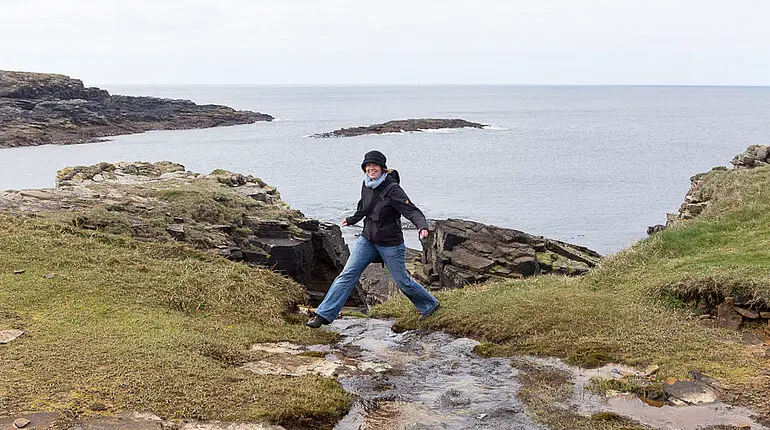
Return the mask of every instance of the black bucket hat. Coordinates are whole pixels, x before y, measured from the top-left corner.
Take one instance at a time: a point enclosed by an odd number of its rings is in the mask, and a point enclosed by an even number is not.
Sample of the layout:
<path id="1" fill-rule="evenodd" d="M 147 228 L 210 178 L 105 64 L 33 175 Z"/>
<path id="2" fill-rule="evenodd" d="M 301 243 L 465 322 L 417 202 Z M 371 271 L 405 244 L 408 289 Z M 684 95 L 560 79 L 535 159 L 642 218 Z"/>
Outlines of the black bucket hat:
<path id="1" fill-rule="evenodd" d="M 387 170 L 386 161 L 386 156 L 378 150 L 373 150 L 366 153 L 363 161 L 361 165 L 362 170 L 366 171 L 365 164 L 372 163 L 377 164 L 381 166 L 383 170 Z"/>

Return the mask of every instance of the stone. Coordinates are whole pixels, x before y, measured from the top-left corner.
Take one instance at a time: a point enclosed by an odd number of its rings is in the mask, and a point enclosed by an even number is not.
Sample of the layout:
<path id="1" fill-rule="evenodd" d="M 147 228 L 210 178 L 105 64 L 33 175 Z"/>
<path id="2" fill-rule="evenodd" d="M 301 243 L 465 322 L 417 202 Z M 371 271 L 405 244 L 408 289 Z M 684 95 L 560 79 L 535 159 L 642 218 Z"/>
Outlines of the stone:
<path id="1" fill-rule="evenodd" d="M 172 237 L 177 238 L 183 238 L 185 235 L 184 226 L 181 224 L 171 224 L 167 225 L 166 230 Z"/>
<path id="2" fill-rule="evenodd" d="M 0 344 L 6 344 L 16 339 L 24 334 L 25 332 L 21 330 L 13 329 L 8 330 L 0 330 Z"/>
<path id="3" fill-rule="evenodd" d="M 46 279 L 52 279 L 57 275 L 54 273 L 48 273 L 42 276 Z"/>
<path id="4" fill-rule="evenodd" d="M 16 275 L 24 274 L 27 271 L 23 269 L 19 269 L 21 270 L 17 270 L 13 271 L 13 274 Z"/>
<path id="5" fill-rule="evenodd" d="M 714 403 L 718 400 L 717 394 L 715 390 L 706 384 L 695 381 L 677 381 L 671 384 L 664 384 L 663 388 L 665 392 L 671 400 L 676 399 L 687 405 L 698 405 Z"/>
<path id="6" fill-rule="evenodd" d="M 735 307 L 735 311 L 744 317 L 750 319 L 758 319 L 760 318 L 760 314 L 758 312 L 748 309 L 740 307 Z"/>
<path id="7" fill-rule="evenodd" d="M 14 419 L 13 425 L 15 428 L 20 429 L 27 427 L 31 422 L 31 421 L 25 418 L 19 418 L 15 420 Z"/>
<path id="8" fill-rule="evenodd" d="M 743 324 L 743 317 L 736 311 L 734 306 L 731 301 L 727 300 L 717 307 L 717 325 L 722 328 L 733 330 L 740 330 Z"/>

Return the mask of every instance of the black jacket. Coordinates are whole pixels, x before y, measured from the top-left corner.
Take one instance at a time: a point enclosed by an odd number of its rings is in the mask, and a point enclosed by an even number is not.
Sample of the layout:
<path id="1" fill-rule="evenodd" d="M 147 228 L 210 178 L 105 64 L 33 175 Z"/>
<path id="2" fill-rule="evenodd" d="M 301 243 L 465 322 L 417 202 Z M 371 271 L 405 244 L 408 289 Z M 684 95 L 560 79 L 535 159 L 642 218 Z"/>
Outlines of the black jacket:
<path id="1" fill-rule="evenodd" d="M 400 179 L 397 171 L 393 170 L 377 188 L 371 189 L 362 184 L 361 196 L 355 214 L 346 219 L 347 225 L 353 225 L 365 217 L 363 234 L 366 239 L 375 244 L 385 246 L 395 246 L 404 242 L 400 221 L 402 215 L 408 219 L 420 230 L 428 228 L 426 219 L 422 212 L 413 204 L 399 184 Z"/>

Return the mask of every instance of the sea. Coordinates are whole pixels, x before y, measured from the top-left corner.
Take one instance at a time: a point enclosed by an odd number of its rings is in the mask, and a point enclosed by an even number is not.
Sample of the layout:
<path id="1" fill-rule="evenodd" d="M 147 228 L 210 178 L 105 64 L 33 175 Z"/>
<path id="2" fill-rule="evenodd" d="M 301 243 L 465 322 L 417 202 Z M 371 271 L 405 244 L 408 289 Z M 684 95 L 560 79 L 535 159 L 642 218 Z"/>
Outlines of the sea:
<path id="1" fill-rule="evenodd" d="M 360 166 L 364 153 L 375 148 L 386 154 L 388 167 L 399 170 L 403 189 L 429 219 L 459 218 L 510 228 L 586 246 L 604 254 L 614 253 L 646 237 L 646 226 L 665 223 L 667 212 L 676 212 L 690 186 L 690 176 L 725 164 L 751 144 L 770 144 L 770 87 L 603 86 L 99 86 L 114 94 L 187 99 L 203 104 L 219 104 L 272 114 L 277 120 L 248 125 L 178 131 L 156 131 L 115 137 L 93 144 L 0 149 L 0 190 L 54 187 L 57 170 L 67 166 L 124 161 L 172 161 L 184 164 L 188 170 L 206 173 L 219 168 L 257 176 L 278 188 L 284 200 L 310 217 L 336 222 L 353 213 L 359 196 L 363 173 Z M 318 133 L 401 118 L 460 118 L 488 125 L 483 129 L 459 129 L 322 139 L 310 137 Z M 407 245 L 420 249 L 416 231 L 405 231 Z M 349 241 L 361 229 L 344 228 Z"/>

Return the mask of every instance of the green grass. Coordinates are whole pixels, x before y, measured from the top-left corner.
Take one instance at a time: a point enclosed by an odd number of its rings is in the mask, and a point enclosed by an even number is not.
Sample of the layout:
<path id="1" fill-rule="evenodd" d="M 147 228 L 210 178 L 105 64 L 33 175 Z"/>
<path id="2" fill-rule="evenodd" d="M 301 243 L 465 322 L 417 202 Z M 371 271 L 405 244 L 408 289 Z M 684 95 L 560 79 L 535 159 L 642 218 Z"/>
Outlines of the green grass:
<path id="1" fill-rule="evenodd" d="M 234 421 L 268 421 L 292 426 L 331 427 L 349 408 L 350 398 L 336 381 L 319 377 L 297 377 L 260 376 L 241 369 L 240 364 L 263 357 L 248 351 L 250 345 L 260 342 L 289 341 L 304 343 L 326 343 L 336 340 L 331 332 L 309 330 L 286 314 L 304 300 L 302 286 L 267 270 L 254 269 L 211 256 L 176 243 L 144 244 L 130 239 L 27 218 L 0 216 L 0 328 L 26 329 L 26 335 L 0 348 L 0 416 L 14 416 L 24 411 L 53 411 L 72 418 L 128 410 L 151 411 L 165 418 L 183 418 Z M 13 271 L 24 269 L 24 274 L 14 276 Z M 43 276 L 48 273 L 57 274 L 50 280 Z"/>
<path id="2" fill-rule="evenodd" d="M 770 167 L 748 171 L 711 171 L 700 191 L 713 196 L 713 203 L 699 218 L 658 234 L 606 259 L 588 275 L 578 278 L 551 276 L 499 282 L 438 294 L 443 308 L 423 324 L 418 325 L 416 312 L 403 297 L 373 309 L 372 316 L 395 316 L 400 329 L 422 326 L 474 337 L 484 341 L 477 350 L 488 355 L 507 355 L 526 354 L 561 357 L 571 364 L 593 367 L 617 361 L 635 366 L 660 365 L 659 377 L 686 377 L 689 371 L 698 370 L 727 381 L 735 389 L 757 394 L 770 387 L 757 376 L 770 368 L 770 361 L 747 353 L 734 332 L 703 327 L 697 323 L 694 311 L 699 302 L 719 300 L 726 296 L 742 296 L 758 304 L 770 302 Z"/>

